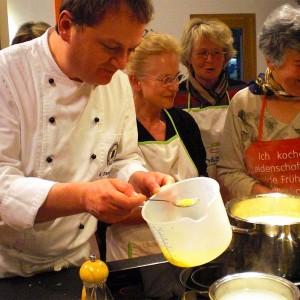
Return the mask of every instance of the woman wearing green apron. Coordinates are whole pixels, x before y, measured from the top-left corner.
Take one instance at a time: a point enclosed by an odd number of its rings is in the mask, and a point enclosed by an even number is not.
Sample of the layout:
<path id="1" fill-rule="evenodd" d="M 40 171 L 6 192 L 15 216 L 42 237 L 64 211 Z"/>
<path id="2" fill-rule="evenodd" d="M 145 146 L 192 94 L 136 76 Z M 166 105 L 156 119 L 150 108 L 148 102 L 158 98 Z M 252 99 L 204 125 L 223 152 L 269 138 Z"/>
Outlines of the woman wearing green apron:
<path id="1" fill-rule="evenodd" d="M 207 169 L 209 177 L 216 178 L 216 165 L 219 159 L 219 153 L 220 143 L 229 102 L 236 92 L 246 86 L 246 83 L 240 80 L 228 78 L 225 70 L 229 62 L 235 56 L 236 51 L 233 47 L 233 37 L 230 28 L 224 23 L 215 19 L 204 20 L 199 18 L 192 18 L 186 25 L 182 36 L 181 43 L 182 47 L 181 60 L 182 64 L 187 68 L 188 74 L 188 78 L 180 83 L 178 92 L 174 101 L 174 106 L 189 112 L 194 118 L 199 127 L 204 145 L 206 149 L 206 155 Z"/>
<path id="2" fill-rule="evenodd" d="M 179 83 L 182 77 L 179 71 L 179 44 L 173 37 L 163 34 L 152 33 L 145 36 L 130 58 L 127 69 L 133 91 L 136 111 L 139 147 L 147 169 L 159 171 L 173 176 L 176 181 L 197 176 L 207 176 L 205 157 L 205 151 L 198 126 L 192 117 L 187 112 L 172 107 Z M 113 224 L 107 228 L 107 261 L 160 253 L 161 252 L 148 226 L 141 218 L 141 211 L 139 210 L 136 215 L 120 224 Z M 171 297 L 178 292 L 173 290 L 175 285 L 166 284 L 163 290 L 157 286 L 157 291 L 153 286 L 151 280 L 146 280 L 151 286 L 151 297 L 161 296 L 161 292 Z M 177 274 L 172 265 L 169 270 L 162 270 L 162 272 L 170 272 L 170 276 Z M 163 280 L 170 280 L 169 276 L 164 276 Z M 148 279 L 151 274 L 147 274 Z"/>

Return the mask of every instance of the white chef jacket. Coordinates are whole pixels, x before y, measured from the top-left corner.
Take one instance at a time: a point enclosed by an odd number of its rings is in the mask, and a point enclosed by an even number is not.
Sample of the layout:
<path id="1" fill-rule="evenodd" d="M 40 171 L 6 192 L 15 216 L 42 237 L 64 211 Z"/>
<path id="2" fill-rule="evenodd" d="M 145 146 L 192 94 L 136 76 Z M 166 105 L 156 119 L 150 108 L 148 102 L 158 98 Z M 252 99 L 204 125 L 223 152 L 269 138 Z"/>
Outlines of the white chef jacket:
<path id="1" fill-rule="evenodd" d="M 48 222 L 34 224 L 36 213 L 45 200 L 50 189 L 56 182 L 93 181 L 101 178 L 114 177 L 127 181 L 132 173 L 140 170 L 145 171 L 142 160 L 137 153 L 137 134 L 135 113 L 131 89 L 126 75 L 119 70 L 108 85 L 95 86 L 70 80 L 58 67 L 51 55 L 47 40 L 52 28 L 41 37 L 25 43 L 9 47 L 0 51 L 0 224 L 0 278 L 18 275 L 29 276 L 38 272 L 62 268 L 71 265 L 80 265 L 92 251 L 96 251 L 94 236 L 97 224 L 96 218 L 86 213 L 61 218 Z"/>

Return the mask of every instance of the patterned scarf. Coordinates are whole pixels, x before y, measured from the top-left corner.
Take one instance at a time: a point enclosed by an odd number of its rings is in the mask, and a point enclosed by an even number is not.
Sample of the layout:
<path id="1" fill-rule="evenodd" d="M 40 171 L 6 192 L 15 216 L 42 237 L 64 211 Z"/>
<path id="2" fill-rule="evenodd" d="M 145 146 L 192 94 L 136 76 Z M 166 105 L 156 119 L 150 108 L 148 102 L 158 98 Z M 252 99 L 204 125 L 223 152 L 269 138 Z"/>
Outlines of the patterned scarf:
<path id="1" fill-rule="evenodd" d="M 202 106 L 203 105 L 208 106 L 206 105 L 211 105 L 213 106 L 222 104 L 222 100 L 224 97 L 228 88 L 228 80 L 224 71 L 220 74 L 218 81 L 213 89 L 209 90 L 205 88 L 195 79 L 194 74 L 189 73 L 189 77 L 186 83 L 187 83 L 187 89 L 195 99 L 199 101 L 201 104 L 201 108 Z M 192 84 L 189 84 L 189 80 L 190 82 Z"/>
<path id="2" fill-rule="evenodd" d="M 292 96 L 286 93 L 282 87 L 274 81 L 272 74 L 269 68 L 268 67 L 265 74 L 260 73 L 255 81 L 250 82 L 249 87 L 250 90 L 253 94 L 258 95 L 275 96 L 283 100 L 300 100 L 300 96 Z"/>

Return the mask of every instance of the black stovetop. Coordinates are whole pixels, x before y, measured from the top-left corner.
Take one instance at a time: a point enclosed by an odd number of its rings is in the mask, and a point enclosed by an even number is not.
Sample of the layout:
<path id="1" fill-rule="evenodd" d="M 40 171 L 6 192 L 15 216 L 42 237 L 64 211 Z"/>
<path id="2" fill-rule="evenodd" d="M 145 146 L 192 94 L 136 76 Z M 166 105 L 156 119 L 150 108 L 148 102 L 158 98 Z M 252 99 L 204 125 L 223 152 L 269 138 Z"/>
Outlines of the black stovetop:
<path id="1" fill-rule="evenodd" d="M 0 279 L 0 299 L 11 300 L 16 300 L 20 299 L 25 300 L 55 300 L 80 300 L 82 289 L 82 283 L 79 276 L 79 268 L 71 268 L 62 270 L 58 272 L 47 272 L 28 277 L 19 277 Z M 143 291 L 143 284 L 140 271 L 147 268 L 149 263 L 153 269 L 157 265 L 168 264 L 165 260 L 162 255 L 152 255 L 143 258 L 120 261 L 111 263 L 107 263 L 109 267 L 110 271 L 107 283 L 109 289 L 115 300 L 122 299 L 134 300 L 143 299 L 155 299 L 153 298 L 146 298 Z M 197 299 L 209 299 L 199 294 Z M 185 288 L 186 292 L 191 289 Z M 168 298 L 172 300 L 177 298 Z M 178 300 L 182 298 L 179 296 Z"/>

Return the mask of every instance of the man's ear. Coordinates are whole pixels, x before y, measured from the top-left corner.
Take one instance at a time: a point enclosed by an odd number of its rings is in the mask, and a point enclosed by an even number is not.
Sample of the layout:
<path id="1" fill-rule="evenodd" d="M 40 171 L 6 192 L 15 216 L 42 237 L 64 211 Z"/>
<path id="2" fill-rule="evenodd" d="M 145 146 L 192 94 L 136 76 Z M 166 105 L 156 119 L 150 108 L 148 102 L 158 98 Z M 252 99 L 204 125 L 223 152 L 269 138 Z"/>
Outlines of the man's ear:
<path id="1" fill-rule="evenodd" d="M 65 10 L 61 12 L 59 16 L 57 26 L 58 24 L 58 31 L 63 40 L 67 42 L 70 40 L 71 36 L 71 27 L 73 26 L 73 22 L 71 17 L 71 13 L 69 11 Z"/>
<path id="2" fill-rule="evenodd" d="M 137 79 L 136 75 L 132 74 L 129 75 L 129 80 L 131 85 L 133 89 L 137 91 L 141 90 L 140 82 L 138 78 Z"/>

